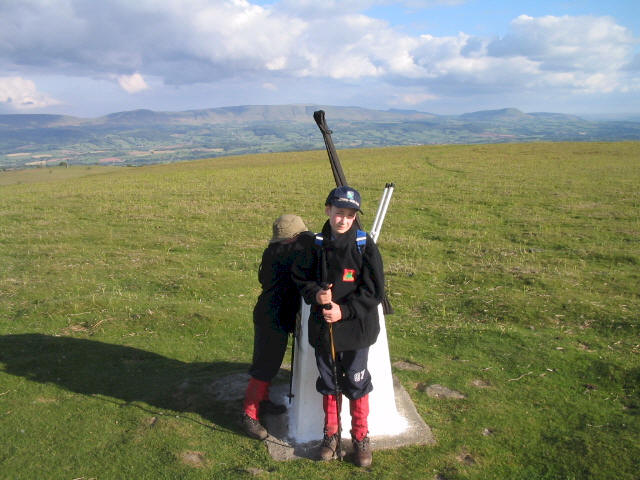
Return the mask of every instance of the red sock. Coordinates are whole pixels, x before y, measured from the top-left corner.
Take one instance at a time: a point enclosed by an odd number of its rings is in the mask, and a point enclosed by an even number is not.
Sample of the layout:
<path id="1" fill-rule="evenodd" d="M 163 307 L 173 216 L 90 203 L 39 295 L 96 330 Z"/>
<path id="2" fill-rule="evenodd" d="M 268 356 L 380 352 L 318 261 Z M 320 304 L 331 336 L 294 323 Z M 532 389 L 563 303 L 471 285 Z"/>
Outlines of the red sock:
<path id="1" fill-rule="evenodd" d="M 269 382 L 262 381 L 251 377 L 247 386 L 243 407 L 244 411 L 247 415 L 255 420 L 258 420 L 259 412 L 259 405 L 268 395 Z"/>
<path id="2" fill-rule="evenodd" d="M 361 441 L 368 433 L 368 425 L 369 403 L 368 394 L 356 400 L 350 400 L 350 409 L 352 429 L 351 434 L 357 441 Z"/>
<path id="3" fill-rule="evenodd" d="M 335 395 L 323 395 L 323 409 L 325 414 L 324 429 L 326 435 L 331 436 L 337 433 L 338 429 L 338 425 L 337 398 Z"/>

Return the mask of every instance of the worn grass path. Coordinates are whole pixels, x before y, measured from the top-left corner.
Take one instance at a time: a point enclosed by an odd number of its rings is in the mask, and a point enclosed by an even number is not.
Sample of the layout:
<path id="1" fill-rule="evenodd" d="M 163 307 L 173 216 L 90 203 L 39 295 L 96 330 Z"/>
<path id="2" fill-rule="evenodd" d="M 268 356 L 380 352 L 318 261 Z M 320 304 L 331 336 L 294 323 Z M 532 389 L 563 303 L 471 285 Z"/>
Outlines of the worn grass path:
<path id="1" fill-rule="evenodd" d="M 555 143 L 391 148 L 340 152 L 346 174 L 365 199 L 363 223 L 369 229 L 384 183 L 393 180 L 397 186 L 379 242 L 384 259 L 389 293 L 396 313 L 386 319 L 392 360 L 418 363 L 420 370 L 394 370 L 438 440 L 438 445 L 377 452 L 370 470 L 359 469 L 348 463 L 274 462 L 262 444 L 242 436 L 235 421 L 240 406 L 214 400 L 209 386 L 218 377 L 247 370 L 252 344 L 251 310 L 259 291 L 256 272 L 274 218 L 285 212 L 299 213 L 314 230 L 323 225 L 322 203 L 333 181 L 324 151 L 236 157 L 136 168 L 72 167 L 0 173 L 0 479 L 268 478 L 565 479 L 637 479 L 640 454 L 640 341 L 638 336 L 640 276 L 640 142 L 623 143 Z M 427 387 L 437 383 L 464 393 L 465 399 L 430 398 Z"/>

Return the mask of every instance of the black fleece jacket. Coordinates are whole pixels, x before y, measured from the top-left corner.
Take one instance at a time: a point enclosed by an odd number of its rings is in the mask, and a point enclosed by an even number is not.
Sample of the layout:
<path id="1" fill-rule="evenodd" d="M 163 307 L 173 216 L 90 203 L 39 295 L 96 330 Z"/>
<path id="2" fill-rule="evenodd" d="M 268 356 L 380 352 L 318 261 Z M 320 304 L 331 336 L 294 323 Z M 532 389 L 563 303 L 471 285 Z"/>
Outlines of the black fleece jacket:
<path id="1" fill-rule="evenodd" d="M 304 241 L 305 237 L 312 242 L 314 237 L 310 232 L 304 232 L 299 235 L 297 240 L 292 243 L 284 243 L 278 242 L 269 244 L 263 253 L 258 275 L 262 290 L 253 311 L 254 322 L 277 327 L 287 332 L 291 332 L 295 329 L 296 316 L 300 308 L 300 297 L 296 286 L 291 279 L 291 268 L 297 257 L 303 254 L 308 241 Z"/>
<path id="2" fill-rule="evenodd" d="M 332 291 L 333 300 L 341 309 L 342 319 L 333 324 L 335 351 L 355 350 L 371 346 L 376 340 L 380 329 L 377 306 L 381 303 L 384 293 L 384 277 L 382 259 L 376 245 L 368 234 L 365 249 L 360 252 L 356 243 L 356 229 L 355 225 L 346 233 L 332 237 L 330 224 L 327 220 L 322 230 L 323 242 L 322 246 L 315 245 L 314 237 L 306 237 L 304 254 L 298 257 L 292 268 L 292 278 L 306 302 L 312 306 L 309 321 L 309 342 L 315 348 L 329 349 L 329 328 L 322 315 L 322 306 L 317 304 L 316 295 L 323 282 L 333 284 Z"/>

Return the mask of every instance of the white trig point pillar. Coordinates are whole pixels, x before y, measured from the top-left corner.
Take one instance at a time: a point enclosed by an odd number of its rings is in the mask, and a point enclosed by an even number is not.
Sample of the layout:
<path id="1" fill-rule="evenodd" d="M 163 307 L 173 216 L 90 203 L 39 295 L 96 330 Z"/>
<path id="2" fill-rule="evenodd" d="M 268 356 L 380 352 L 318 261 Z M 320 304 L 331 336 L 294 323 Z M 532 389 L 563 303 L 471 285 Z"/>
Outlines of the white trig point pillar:
<path id="1" fill-rule="evenodd" d="M 315 384 L 318 374 L 313 348 L 308 341 L 308 320 L 311 307 L 302 300 L 301 315 L 301 321 L 296 333 L 296 338 L 293 369 L 293 382 L 292 389 L 294 397 L 292 406 L 289 410 L 289 438 L 298 443 L 304 443 L 321 438 L 324 426 L 322 396 L 316 391 Z"/>
<path id="2" fill-rule="evenodd" d="M 322 404 L 322 395 L 316 391 L 315 385 L 318 374 L 313 347 L 308 343 L 308 318 L 311 307 L 302 301 L 301 324 L 296 344 L 293 378 L 293 401 L 289 413 L 289 437 L 298 444 L 322 439 L 324 423 L 324 414 Z M 373 390 L 369 395 L 370 413 L 368 419 L 370 437 L 398 435 L 407 428 L 408 421 L 399 414 L 396 405 L 384 314 L 381 304 L 378 308 L 381 329 L 376 343 L 370 347 L 368 365 L 372 378 Z M 349 438 L 351 421 L 348 399 L 344 396 L 341 413 L 342 437 Z"/>
<path id="3" fill-rule="evenodd" d="M 301 323 L 296 340 L 295 360 L 293 368 L 293 402 L 289 412 L 289 438 L 299 444 L 321 439 L 323 434 L 324 418 L 321 394 L 316 391 L 315 385 L 318 374 L 313 347 L 308 343 L 308 320 L 311 306 L 302 301 Z M 377 342 L 369 348 L 368 367 L 372 377 L 373 390 L 369 395 L 370 412 L 368 419 L 370 437 L 394 436 L 406 431 L 409 422 L 399 414 L 396 404 L 385 320 L 382 305 L 378 305 L 378 310 L 380 325 L 380 331 Z M 387 184 L 370 234 L 376 242 L 393 190 L 393 184 Z M 348 399 L 343 397 L 341 414 L 342 436 L 346 438 L 350 437 L 351 418 Z"/>

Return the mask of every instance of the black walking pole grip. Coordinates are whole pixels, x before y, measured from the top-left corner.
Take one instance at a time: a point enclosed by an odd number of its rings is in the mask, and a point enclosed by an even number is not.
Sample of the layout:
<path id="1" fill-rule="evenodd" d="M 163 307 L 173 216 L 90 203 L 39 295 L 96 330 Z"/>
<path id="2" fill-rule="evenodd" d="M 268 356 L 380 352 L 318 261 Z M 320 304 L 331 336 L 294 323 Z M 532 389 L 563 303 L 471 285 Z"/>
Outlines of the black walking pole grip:
<path id="1" fill-rule="evenodd" d="M 321 286 L 322 290 L 330 290 L 329 285 L 327 282 L 322 282 L 320 286 Z M 322 307 L 325 310 L 331 310 L 332 307 L 331 304 L 323 304 Z"/>

